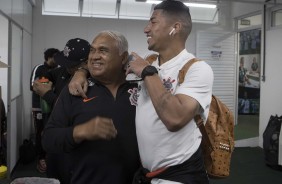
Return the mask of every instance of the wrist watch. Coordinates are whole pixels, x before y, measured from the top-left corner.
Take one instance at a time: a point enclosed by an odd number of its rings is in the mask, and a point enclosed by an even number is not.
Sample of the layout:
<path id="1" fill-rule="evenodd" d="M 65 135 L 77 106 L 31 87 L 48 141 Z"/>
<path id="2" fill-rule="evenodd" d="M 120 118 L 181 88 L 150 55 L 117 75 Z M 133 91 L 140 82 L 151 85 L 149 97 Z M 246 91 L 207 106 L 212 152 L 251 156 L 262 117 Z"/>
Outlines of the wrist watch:
<path id="1" fill-rule="evenodd" d="M 158 69 L 157 71 L 156 67 L 149 65 L 145 67 L 142 72 L 141 75 L 142 80 L 145 80 L 143 79 L 147 76 L 151 76 L 158 73 Z"/>

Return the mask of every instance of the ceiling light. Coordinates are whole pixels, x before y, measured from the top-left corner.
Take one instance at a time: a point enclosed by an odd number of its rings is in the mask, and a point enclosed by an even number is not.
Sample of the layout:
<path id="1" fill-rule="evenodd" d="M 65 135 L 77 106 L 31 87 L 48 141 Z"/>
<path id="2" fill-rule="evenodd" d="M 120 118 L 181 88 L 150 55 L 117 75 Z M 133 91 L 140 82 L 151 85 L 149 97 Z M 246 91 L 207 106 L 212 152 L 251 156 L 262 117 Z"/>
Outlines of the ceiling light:
<path id="1" fill-rule="evenodd" d="M 146 3 L 154 4 L 158 4 L 162 2 L 163 1 L 153 0 L 147 0 Z"/>
<path id="2" fill-rule="evenodd" d="M 216 8 L 216 5 L 212 4 L 208 4 L 194 3 L 184 3 L 186 6 L 193 7 L 208 8 L 214 8 L 212 9 Z"/>
<path id="3" fill-rule="evenodd" d="M 196 3 L 183 3 L 187 6 L 192 7 L 209 8 L 214 8 L 212 9 L 216 8 L 216 5 L 212 4 L 208 4 Z M 146 3 L 154 4 L 158 4 L 162 2 L 163 1 L 153 0 L 147 0 Z"/>

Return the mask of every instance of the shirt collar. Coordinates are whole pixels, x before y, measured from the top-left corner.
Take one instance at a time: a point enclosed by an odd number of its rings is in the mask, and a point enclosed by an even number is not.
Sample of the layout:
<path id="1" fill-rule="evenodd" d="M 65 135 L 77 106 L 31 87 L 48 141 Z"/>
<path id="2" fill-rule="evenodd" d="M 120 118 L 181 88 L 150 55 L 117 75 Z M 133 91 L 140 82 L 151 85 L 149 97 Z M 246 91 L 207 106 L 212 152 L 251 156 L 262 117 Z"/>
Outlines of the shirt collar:
<path id="1" fill-rule="evenodd" d="M 184 60 L 187 60 L 187 58 L 192 57 L 193 57 L 192 54 L 188 53 L 189 52 L 185 49 L 183 50 L 177 55 L 171 59 L 164 63 L 160 66 L 159 66 L 159 62 L 154 62 L 154 66 L 158 67 L 158 68 L 163 69 L 165 68 L 168 69 L 180 64 L 183 63 Z"/>

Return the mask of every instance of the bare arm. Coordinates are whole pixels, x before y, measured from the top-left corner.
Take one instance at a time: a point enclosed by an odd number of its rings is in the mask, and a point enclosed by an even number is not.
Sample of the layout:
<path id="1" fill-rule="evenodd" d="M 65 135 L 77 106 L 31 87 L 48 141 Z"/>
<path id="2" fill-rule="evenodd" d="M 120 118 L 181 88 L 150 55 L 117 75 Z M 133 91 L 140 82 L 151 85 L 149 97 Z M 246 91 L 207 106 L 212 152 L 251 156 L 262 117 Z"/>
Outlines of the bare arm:
<path id="1" fill-rule="evenodd" d="M 79 69 L 81 70 L 77 70 L 71 80 L 68 86 L 69 90 L 69 91 L 72 95 L 81 96 L 84 98 L 87 98 L 86 94 L 88 86 L 87 77 L 87 72 L 83 69 Z"/>
<path id="2" fill-rule="evenodd" d="M 154 74 L 156 75 L 151 76 L 147 76 L 144 81 L 156 111 L 159 117 L 165 125 L 169 131 L 178 131 L 194 118 L 194 117 L 198 111 L 200 106 L 198 102 L 194 99 L 186 95 L 180 95 L 182 94 L 174 95 L 165 89 L 158 75 Z"/>

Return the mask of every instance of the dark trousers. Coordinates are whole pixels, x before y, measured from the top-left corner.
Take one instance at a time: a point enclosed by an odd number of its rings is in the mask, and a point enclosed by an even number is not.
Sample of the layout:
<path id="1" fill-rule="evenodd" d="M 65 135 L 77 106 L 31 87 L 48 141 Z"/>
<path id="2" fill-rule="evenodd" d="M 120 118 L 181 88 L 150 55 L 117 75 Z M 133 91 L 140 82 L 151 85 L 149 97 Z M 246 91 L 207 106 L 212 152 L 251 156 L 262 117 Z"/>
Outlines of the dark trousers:
<path id="1" fill-rule="evenodd" d="M 205 168 L 203 159 L 200 147 L 190 158 L 183 163 L 181 164 L 169 167 L 165 170 L 156 176 L 154 178 L 163 179 L 172 181 L 179 182 L 186 184 L 209 184 L 209 179 Z M 148 178 L 144 176 L 149 172 L 145 168 L 141 168 L 135 173 L 133 184 L 150 184 L 151 179 L 154 179 L 152 178 Z"/>
<path id="2" fill-rule="evenodd" d="M 71 175 L 71 160 L 68 154 L 66 153 L 59 153 L 61 154 L 55 153 L 48 153 L 47 151 L 47 158 L 46 156 L 47 166 L 47 173 L 46 173 L 48 178 L 55 178 L 59 180 L 60 182 L 60 184 L 68 184 L 70 183 Z"/>
<path id="3" fill-rule="evenodd" d="M 40 159 L 45 159 L 46 153 L 43 149 L 42 146 L 41 142 L 42 132 L 44 128 L 45 122 L 46 121 L 48 121 L 44 119 L 46 118 L 42 113 L 41 111 L 33 111 L 32 114 L 33 114 L 33 118 L 35 130 L 35 141 L 36 151 L 39 158 Z"/>

